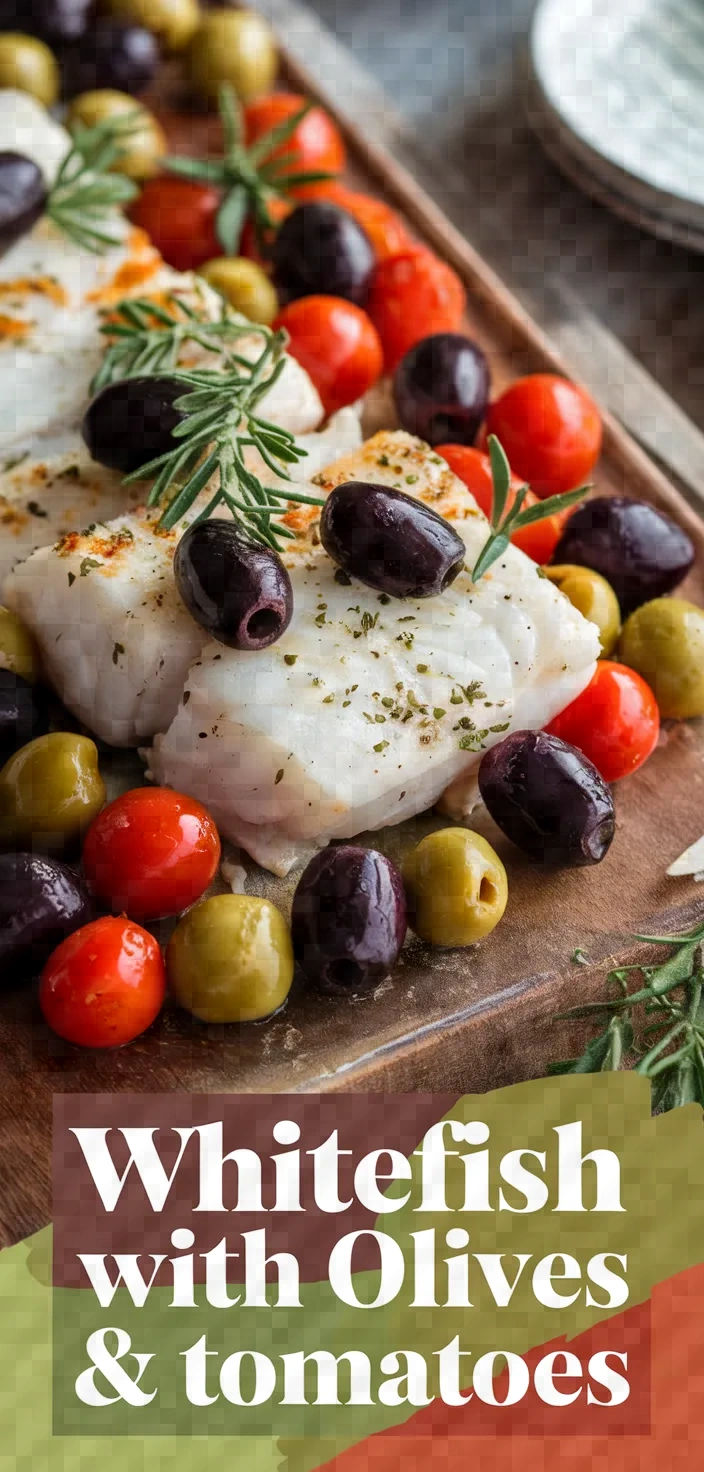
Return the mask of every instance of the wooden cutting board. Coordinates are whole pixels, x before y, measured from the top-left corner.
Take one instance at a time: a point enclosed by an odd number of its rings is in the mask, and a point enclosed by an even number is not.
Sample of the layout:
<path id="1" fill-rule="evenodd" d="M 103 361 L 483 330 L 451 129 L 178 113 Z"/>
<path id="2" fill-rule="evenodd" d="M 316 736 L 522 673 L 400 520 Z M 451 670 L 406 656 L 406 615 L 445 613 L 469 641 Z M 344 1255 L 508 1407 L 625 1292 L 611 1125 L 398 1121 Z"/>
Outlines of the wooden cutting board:
<path id="1" fill-rule="evenodd" d="M 679 930 L 704 914 L 704 893 L 693 880 L 665 878 L 668 863 L 704 830 L 704 722 L 665 728 L 659 748 L 643 770 L 617 787 L 617 836 L 605 862 L 590 871 L 552 871 L 536 867 L 508 844 L 485 813 L 474 824 L 495 846 L 509 870 L 510 902 L 502 926 L 482 945 L 465 951 L 432 951 L 411 936 L 394 975 L 365 1000 L 330 1000 L 295 985 L 286 1009 L 269 1022 L 241 1027 L 206 1027 L 169 1008 L 148 1035 L 121 1051 L 95 1054 L 74 1049 L 50 1034 L 41 1021 L 33 987 L 16 987 L 0 994 L 0 1244 L 18 1240 L 48 1220 L 51 1101 L 55 1092 L 419 1090 L 478 1092 L 544 1073 L 549 1060 L 568 1055 L 582 1034 L 573 1024 L 553 1024 L 553 1014 L 596 995 L 610 965 L 643 958 L 649 951 L 629 938 L 633 931 Z M 338 119 L 350 148 L 350 180 L 390 199 L 417 235 L 435 248 L 465 279 L 469 300 L 467 328 L 489 355 L 495 393 L 520 374 L 540 370 L 566 372 L 563 362 L 514 298 L 403 168 L 344 117 L 313 76 L 290 60 L 287 80 L 321 100 Z M 604 454 L 597 476 L 598 490 L 647 499 L 686 526 L 698 549 L 698 563 L 682 592 L 704 604 L 704 525 L 626 433 L 607 415 Z M 201 153 L 218 140 L 218 125 L 211 117 L 188 111 L 172 77 L 162 79 L 157 101 L 175 149 Z M 432 814 L 369 839 L 396 859 L 442 820 Z M 297 875 L 280 882 L 251 866 L 247 886 L 288 910 Z M 382 385 L 368 408 L 368 429 L 395 423 L 388 385 Z M 117 786 L 134 785 L 141 768 L 123 754 L 111 775 Z M 570 960 L 577 946 L 590 958 L 586 967 Z"/>

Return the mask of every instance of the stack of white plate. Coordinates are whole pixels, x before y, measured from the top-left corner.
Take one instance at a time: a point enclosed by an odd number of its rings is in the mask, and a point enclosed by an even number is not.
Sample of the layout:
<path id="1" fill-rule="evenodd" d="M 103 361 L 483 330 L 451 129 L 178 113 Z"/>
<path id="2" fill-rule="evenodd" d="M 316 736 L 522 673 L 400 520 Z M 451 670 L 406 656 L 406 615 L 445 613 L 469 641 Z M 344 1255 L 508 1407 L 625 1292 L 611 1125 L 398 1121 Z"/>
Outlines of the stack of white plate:
<path id="1" fill-rule="evenodd" d="M 704 0 L 541 0 L 534 17 L 530 51 L 529 115 L 549 154 L 576 183 L 613 210 L 651 232 L 704 252 Z"/>

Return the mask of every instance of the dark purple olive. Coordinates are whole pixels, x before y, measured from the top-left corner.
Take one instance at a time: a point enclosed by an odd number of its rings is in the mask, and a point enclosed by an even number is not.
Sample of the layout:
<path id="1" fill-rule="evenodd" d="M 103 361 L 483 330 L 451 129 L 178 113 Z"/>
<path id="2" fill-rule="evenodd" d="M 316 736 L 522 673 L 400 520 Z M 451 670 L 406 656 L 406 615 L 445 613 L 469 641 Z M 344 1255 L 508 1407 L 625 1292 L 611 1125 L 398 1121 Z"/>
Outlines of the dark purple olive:
<path id="1" fill-rule="evenodd" d="M 0 668 L 0 764 L 4 763 L 11 754 L 37 737 L 47 732 L 49 725 L 48 699 L 45 691 L 39 686 L 29 684 L 24 678 L 12 671 Z"/>
<path id="2" fill-rule="evenodd" d="M 160 62 L 160 48 L 155 36 L 144 27 L 100 17 L 76 44 L 66 50 L 63 69 L 65 94 L 69 97 L 97 89 L 111 89 L 138 95 L 151 83 L 155 76 Z"/>
<path id="3" fill-rule="evenodd" d="M 18 153 L 3 150 L 0 154 L 0 254 L 4 254 L 15 242 L 30 231 L 45 209 L 47 198 L 47 189 L 43 174 L 34 161 Z"/>
<path id="4" fill-rule="evenodd" d="M 0 0 L 0 31 L 19 32 L 37 37 L 52 45 L 75 41 L 83 36 L 87 28 L 93 0 Z"/>
<path id="5" fill-rule="evenodd" d="M 445 332 L 426 337 L 410 349 L 400 361 L 394 375 L 394 394 L 399 420 L 404 429 L 433 445 L 446 443 L 473 444 L 488 407 L 490 388 L 489 367 L 482 348 L 462 334 Z"/>
<path id="6" fill-rule="evenodd" d="M 0 854 L 0 979 L 7 979 L 21 969 L 24 974 L 34 974 L 40 969 L 47 956 L 63 938 L 92 919 L 92 907 L 88 894 L 81 881 L 63 864 L 51 858 L 23 852 Z"/>
<path id="7" fill-rule="evenodd" d="M 283 300 L 288 301 L 314 294 L 325 294 L 344 298 L 360 306 L 366 302 L 375 261 L 373 248 L 367 234 L 352 216 L 334 204 L 323 201 L 312 201 L 300 205 L 287 217 L 279 230 L 272 253 L 275 282 Z"/>
<path id="8" fill-rule="evenodd" d="M 398 598 L 422 598 L 441 594 L 463 570 L 466 553 L 464 542 L 448 522 L 425 504 L 397 490 L 376 484 L 349 482 L 336 487 L 326 499 L 320 522 L 321 541 L 329 556 L 346 572 L 368 586 Z"/>
<path id="9" fill-rule="evenodd" d="M 97 394 L 88 407 L 82 423 L 82 435 L 92 459 L 127 475 L 138 470 L 152 460 L 174 448 L 173 432 L 184 416 L 174 408 L 174 402 L 186 392 L 183 385 L 167 377 L 148 376 L 124 380 L 108 385 Z"/>
<path id="10" fill-rule="evenodd" d="M 615 813 L 612 795 L 596 768 L 581 752 L 557 737 L 544 732 L 516 731 L 483 755 L 479 768 L 478 777 L 481 796 L 496 825 L 521 849 L 531 857 L 547 863 L 565 866 L 581 866 L 599 863 L 605 856 L 615 834 Z"/>
<path id="11" fill-rule="evenodd" d="M 233 523 L 215 517 L 189 529 L 178 543 L 174 561 L 174 572 L 180 596 L 194 619 L 217 640 L 233 648 L 254 652 L 267 647 L 279 639 L 291 620 L 293 609 L 293 592 L 288 572 L 274 551 L 245 539 Z"/>
<path id="12" fill-rule="evenodd" d="M 340 995 L 368 990 L 386 977 L 396 963 L 407 931 L 406 902 L 402 877 L 394 865 L 379 852 L 352 845 L 330 846 L 311 860 L 298 883 L 292 906 L 292 935 L 294 954 L 308 979 L 324 991 Z"/>
<path id="13" fill-rule="evenodd" d="M 695 549 L 689 536 L 675 521 L 649 504 L 621 497 L 598 497 L 586 502 L 572 513 L 553 555 L 553 562 L 583 565 L 602 575 L 614 590 L 624 619 L 640 605 L 670 592 L 684 579 L 693 564 Z"/>

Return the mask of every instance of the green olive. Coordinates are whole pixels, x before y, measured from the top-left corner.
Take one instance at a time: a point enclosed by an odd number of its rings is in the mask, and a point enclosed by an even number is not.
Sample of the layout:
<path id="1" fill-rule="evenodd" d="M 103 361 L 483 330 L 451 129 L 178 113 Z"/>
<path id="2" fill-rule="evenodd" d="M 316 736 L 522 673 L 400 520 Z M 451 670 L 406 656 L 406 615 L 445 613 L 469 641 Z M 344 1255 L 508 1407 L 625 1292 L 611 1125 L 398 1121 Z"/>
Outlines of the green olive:
<path id="1" fill-rule="evenodd" d="M 243 257 L 220 257 L 207 262 L 199 269 L 199 274 L 235 308 L 251 321 L 268 325 L 272 323 L 278 311 L 278 300 L 275 288 L 263 270 L 255 263 Z"/>
<path id="2" fill-rule="evenodd" d="M 72 100 L 67 115 L 67 126 L 71 129 L 77 126 L 92 127 L 109 119 L 128 114 L 134 115 L 135 123 L 120 145 L 120 155 L 112 167 L 114 171 L 139 181 L 149 178 L 158 171 L 160 161 L 166 152 L 167 142 L 163 129 L 151 112 L 127 94 L 108 89 L 100 89 L 81 94 Z"/>
<path id="3" fill-rule="evenodd" d="M 424 838 L 405 860 L 402 872 L 408 895 L 410 923 L 417 935 L 434 946 L 452 947 L 471 945 L 490 933 L 503 917 L 508 897 L 507 875 L 501 860 L 486 839 L 471 830 L 459 827 L 440 830 Z"/>
<path id="4" fill-rule="evenodd" d="M 98 753 L 94 742 L 86 737 L 71 733 L 52 733 L 36 738 L 12 755 L 0 772 L 0 839 L 5 847 L 36 848 L 46 852 L 59 852 L 77 842 L 106 802 L 106 791 L 98 766 Z"/>
<path id="5" fill-rule="evenodd" d="M 59 94 L 59 71 L 57 61 L 49 47 L 36 38 L 18 33 L 7 32 L 0 35 L 0 89 L 14 88 L 30 94 L 47 108 L 53 106 Z"/>
<path id="6" fill-rule="evenodd" d="M 104 0 L 103 8 L 116 18 L 144 27 L 155 35 L 168 52 L 177 52 L 187 46 L 198 28 L 200 21 L 200 12 L 198 0 Z"/>
<path id="7" fill-rule="evenodd" d="M 704 610 L 684 599 L 663 597 L 644 604 L 629 617 L 624 626 L 619 647 L 619 655 L 623 662 L 638 672 L 651 687 L 656 697 L 663 718 L 686 719 L 704 715 Z"/>
<path id="8" fill-rule="evenodd" d="M 282 1006 L 291 988 L 294 965 L 291 938 L 282 913 L 270 901 L 239 894 L 225 894 L 209 898 L 194 907 L 182 918 L 173 934 L 167 950 L 167 971 L 171 988 L 179 1004 L 205 1023 L 223 1023 L 256 1021 L 269 1016 Z"/>
<path id="9" fill-rule="evenodd" d="M 216 101 L 222 83 L 230 83 L 242 102 L 247 102 L 270 89 L 276 77 L 278 62 L 275 40 L 267 22 L 253 11 L 218 8 L 206 12 L 188 50 L 188 67 L 193 84 L 207 98 Z"/>
<path id="10" fill-rule="evenodd" d="M 583 615 L 587 619 L 596 625 L 599 631 L 602 657 L 607 657 L 612 653 L 618 640 L 621 628 L 621 615 L 616 595 L 608 582 L 599 574 L 588 568 L 576 565 L 548 565 L 542 569 L 545 574 Z"/>
<path id="11" fill-rule="evenodd" d="M 41 661 L 38 647 L 32 634 L 20 620 L 14 612 L 0 605 L 0 668 L 8 669 L 20 675 L 30 683 L 35 683 L 40 678 L 41 668 Z"/>

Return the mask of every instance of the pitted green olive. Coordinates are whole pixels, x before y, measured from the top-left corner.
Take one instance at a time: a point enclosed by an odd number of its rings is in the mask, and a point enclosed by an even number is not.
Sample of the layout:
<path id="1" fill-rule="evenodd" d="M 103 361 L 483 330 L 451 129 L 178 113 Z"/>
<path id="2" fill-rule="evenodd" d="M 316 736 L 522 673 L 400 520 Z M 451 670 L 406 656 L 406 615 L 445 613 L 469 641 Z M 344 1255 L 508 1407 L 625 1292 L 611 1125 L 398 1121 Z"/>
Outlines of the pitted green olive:
<path id="1" fill-rule="evenodd" d="M 616 595 L 608 582 L 599 574 L 588 568 L 576 565 L 562 564 L 545 566 L 543 570 L 545 574 L 583 615 L 587 619 L 596 625 L 599 631 L 602 657 L 607 657 L 612 653 L 618 640 L 621 627 L 620 611 Z"/>
<path id="2" fill-rule="evenodd" d="M 661 714 L 664 718 L 686 719 L 704 715 L 704 610 L 683 599 L 662 597 L 644 604 L 631 615 L 624 626 L 619 647 L 619 657 L 645 679 L 655 694 Z"/>
<path id="3" fill-rule="evenodd" d="M 278 298 L 275 288 L 263 270 L 255 263 L 243 257 L 220 257 L 209 261 L 199 268 L 199 274 L 237 310 L 253 322 L 271 325 L 278 311 Z"/>
<path id="4" fill-rule="evenodd" d="M 216 8 L 205 12 L 187 53 L 188 68 L 194 85 L 207 98 L 217 101 L 221 83 L 230 83 L 242 102 L 247 102 L 270 89 L 275 79 L 278 67 L 277 50 L 271 29 L 264 19 L 253 11 Z"/>
<path id="5" fill-rule="evenodd" d="M 471 830 L 459 827 L 438 831 L 424 838 L 405 860 L 402 871 L 408 899 L 410 924 L 418 936 L 431 944 L 444 947 L 469 946 L 490 933 L 503 917 L 508 897 L 507 875 L 501 860 L 486 839 Z"/>
<path id="6" fill-rule="evenodd" d="M 33 636 L 14 612 L 0 605 L 0 668 L 11 670 L 33 685 L 39 679 L 41 667 L 39 649 Z"/>
<path id="7" fill-rule="evenodd" d="M 166 152 L 167 142 L 163 129 L 151 112 L 128 94 L 109 89 L 98 89 L 83 93 L 72 100 L 67 115 L 67 126 L 71 129 L 77 126 L 92 127 L 107 120 L 126 115 L 133 115 L 134 124 L 120 141 L 120 154 L 111 169 L 139 181 L 149 178 L 158 171 L 160 161 Z"/>
<path id="8" fill-rule="evenodd" d="M 25 849 L 56 853 L 76 843 L 105 803 L 106 791 L 98 766 L 98 753 L 94 742 L 83 736 L 71 733 L 51 733 L 36 738 L 12 755 L 0 772 L 0 841 L 5 848 Z"/>
<path id="9" fill-rule="evenodd" d="M 56 59 L 47 45 L 35 37 L 18 33 L 8 32 L 0 34 L 0 89 L 13 88 L 30 94 L 47 108 L 53 107 L 59 93 L 59 71 Z"/>
<path id="10" fill-rule="evenodd" d="M 115 18 L 143 27 L 152 32 L 168 52 L 177 52 L 187 46 L 198 28 L 200 21 L 200 11 L 197 0 L 107 0 L 103 7 Z"/>
<path id="11" fill-rule="evenodd" d="M 291 987 L 294 965 L 291 939 L 284 917 L 274 905 L 263 899 L 237 894 L 226 894 L 212 897 L 198 904 L 183 917 L 173 934 L 167 950 L 167 973 L 171 989 L 179 1004 L 205 1023 L 238 1023 L 260 1020 L 269 1016 L 282 1006 Z"/>

